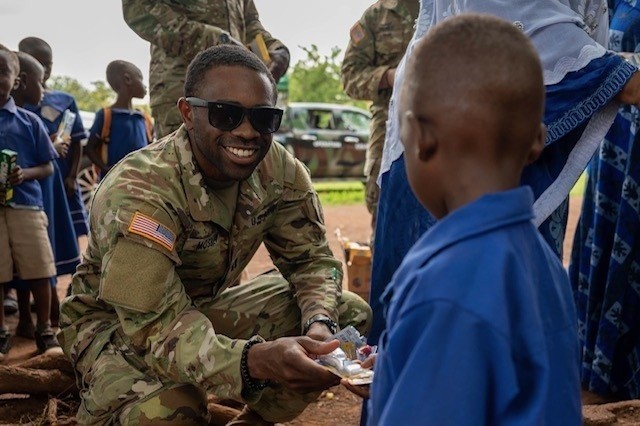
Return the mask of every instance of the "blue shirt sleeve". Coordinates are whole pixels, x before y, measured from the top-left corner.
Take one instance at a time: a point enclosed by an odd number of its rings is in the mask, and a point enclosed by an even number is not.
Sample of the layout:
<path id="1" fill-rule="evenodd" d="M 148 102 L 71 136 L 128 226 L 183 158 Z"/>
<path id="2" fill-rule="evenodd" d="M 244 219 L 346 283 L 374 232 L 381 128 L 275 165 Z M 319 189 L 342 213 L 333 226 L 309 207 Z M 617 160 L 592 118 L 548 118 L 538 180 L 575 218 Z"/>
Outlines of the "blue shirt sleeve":
<path id="1" fill-rule="evenodd" d="M 58 157 L 57 153 L 54 148 L 45 126 L 41 121 L 42 120 L 36 118 L 34 120 L 34 131 L 37 162 L 40 165 L 45 164 Z"/>
<path id="2" fill-rule="evenodd" d="M 420 305 L 401 317 L 388 333 L 382 352 L 376 363 L 371 405 L 374 415 L 380 425 L 414 424 L 436 424 L 459 425 L 482 424 L 505 424 L 505 418 L 490 418 L 492 413 L 507 412 L 507 407 L 497 407 L 493 404 L 514 400 L 517 394 L 517 384 L 508 342 L 485 321 L 447 301 L 438 301 Z M 537 424 L 536 419 L 530 419 L 521 424 Z M 377 388 L 381 388 L 383 395 L 379 395 Z"/>
<path id="3" fill-rule="evenodd" d="M 73 99 L 69 107 L 70 111 L 76 114 L 73 126 L 72 125 L 71 142 L 79 142 L 85 138 L 86 134 L 76 102 Z"/>
<path id="4" fill-rule="evenodd" d="M 94 121 L 89 132 L 90 137 L 91 136 L 96 135 L 94 136 L 100 137 L 102 130 L 104 119 L 104 111 L 105 110 L 101 109 L 95 113 Z"/>

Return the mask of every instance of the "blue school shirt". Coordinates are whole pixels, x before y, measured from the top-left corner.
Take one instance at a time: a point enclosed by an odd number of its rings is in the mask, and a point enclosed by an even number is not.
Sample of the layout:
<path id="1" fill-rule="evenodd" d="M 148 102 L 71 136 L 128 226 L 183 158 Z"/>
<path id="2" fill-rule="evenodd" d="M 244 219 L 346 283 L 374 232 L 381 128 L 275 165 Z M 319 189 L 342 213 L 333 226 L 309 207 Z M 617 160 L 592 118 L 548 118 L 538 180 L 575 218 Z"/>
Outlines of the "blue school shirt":
<path id="1" fill-rule="evenodd" d="M 376 362 L 369 409 L 369 425 L 420 425 L 540 424 L 581 425 L 580 383 L 578 374 L 579 354 L 575 311 L 567 275 L 560 262 L 531 222 L 533 195 L 528 186 L 485 196 L 449 214 L 422 236 L 408 254 L 383 297 L 387 328 L 380 338 L 381 352 Z"/>
<path id="2" fill-rule="evenodd" d="M 141 111 L 135 110 L 111 108 L 112 114 L 109 137 L 107 166 L 112 166 L 130 153 L 146 146 L 148 142 L 146 122 L 144 114 Z M 104 121 L 104 110 L 100 109 L 96 114 L 93 125 L 90 130 L 90 135 L 95 135 L 100 137 Z"/>
<path id="3" fill-rule="evenodd" d="M 56 153 L 44 126 L 38 117 L 33 113 L 25 109 L 16 106 L 15 102 L 11 96 L 0 110 L 0 149 L 9 149 L 17 152 L 17 164 L 24 169 L 48 163 L 57 157 Z M 14 193 L 9 205 L 16 207 L 29 207 L 37 209 L 43 209 L 43 197 L 40 183 L 36 180 L 30 180 L 14 187 Z"/>

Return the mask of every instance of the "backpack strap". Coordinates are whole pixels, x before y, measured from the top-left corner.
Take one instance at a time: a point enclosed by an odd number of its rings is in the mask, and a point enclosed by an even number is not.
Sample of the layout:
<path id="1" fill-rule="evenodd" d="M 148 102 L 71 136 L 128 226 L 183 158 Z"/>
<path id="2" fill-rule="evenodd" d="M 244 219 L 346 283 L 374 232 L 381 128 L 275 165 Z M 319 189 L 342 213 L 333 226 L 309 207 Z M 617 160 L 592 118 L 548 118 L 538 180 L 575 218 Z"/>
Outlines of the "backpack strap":
<path id="1" fill-rule="evenodd" d="M 102 130 L 100 136 L 101 142 L 101 158 L 104 164 L 108 164 L 108 146 L 110 134 L 110 129 L 112 118 L 112 112 L 110 107 L 102 108 L 103 116 L 103 123 Z"/>
<path id="2" fill-rule="evenodd" d="M 152 119 L 150 115 L 143 111 L 142 111 L 144 116 L 145 122 L 146 131 L 148 143 L 149 144 L 153 142 L 154 131 L 153 128 L 153 123 Z"/>

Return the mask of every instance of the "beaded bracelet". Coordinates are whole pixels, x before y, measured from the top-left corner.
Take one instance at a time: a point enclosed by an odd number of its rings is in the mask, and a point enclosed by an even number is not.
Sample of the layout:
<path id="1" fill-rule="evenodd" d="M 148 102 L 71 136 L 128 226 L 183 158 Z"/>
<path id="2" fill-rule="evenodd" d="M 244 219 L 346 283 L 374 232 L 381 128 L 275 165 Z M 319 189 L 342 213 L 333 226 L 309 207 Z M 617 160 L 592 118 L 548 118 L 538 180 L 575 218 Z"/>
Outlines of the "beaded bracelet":
<path id="1" fill-rule="evenodd" d="M 263 381 L 252 378 L 249 372 L 248 365 L 248 352 L 251 347 L 256 344 L 260 343 L 264 343 L 266 341 L 261 337 L 257 335 L 250 338 L 245 345 L 242 350 L 240 367 L 242 380 L 247 389 L 254 392 L 264 390 L 269 384 L 268 380 Z"/>

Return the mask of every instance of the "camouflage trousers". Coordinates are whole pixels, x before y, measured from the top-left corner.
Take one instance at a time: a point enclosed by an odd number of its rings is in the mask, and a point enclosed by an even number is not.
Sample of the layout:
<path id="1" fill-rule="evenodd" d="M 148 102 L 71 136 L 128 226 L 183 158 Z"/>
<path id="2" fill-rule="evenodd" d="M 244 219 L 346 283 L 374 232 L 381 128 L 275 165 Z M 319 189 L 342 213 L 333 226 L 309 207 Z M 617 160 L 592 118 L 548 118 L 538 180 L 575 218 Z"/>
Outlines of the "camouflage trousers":
<path id="1" fill-rule="evenodd" d="M 154 119 L 156 138 L 159 139 L 177 130 L 183 122 L 177 106 L 177 99 L 176 102 L 170 103 L 163 103 L 151 106 L 152 114 Z"/>
<path id="2" fill-rule="evenodd" d="M 117 331 L 111 342 L 106 346 L 87 372 L 80 372 L 82 377 L 81 404 L 77 417 L 80 424 L 128 424 L 132 425 L 159 424 L 206 424 L 209 420 L 205 390 L 189 384 L 175 383 L 153 374 L 140 356 L 131 350 Z M 245 339 L 258 334 L 269 340 L 285 336 L 301 335 L 301 314 L 289 285 L 279 273 L 269 273 L 258 277 L 246 283 L 226 290 L 214 299 L 195 306 L 210 319 L 217 333 L 231 337 Z M 273 422 L 284 422 L 294 419 L 312 402 L 319 396 L 320 392 L 301 394 L 277 385 L 264 390 L 259 400 L 253 404 L 249 404 L 250 408 L 264 419 Z M 363 335 L 369 330 L 371 323 L 371 309 L 365 301 L 353 293 L 344 291 L 339 304 L 339 323 L 342 328 L 353 324 Z M 216 388 L 206 390 L 215 394 Z"/>
<path id="3" fill-rule="evenodd" d="M 365 202 L 368 210 L 372 217 L 371 221 L 372 231 L 372 235 L 370 243 L 371 247 L 373 247 L 375 236 L 375 232 L 377 216 L 377 212 L 380 189 L 377 183 L 377 180 L 381 165 L 381 158 L 372 160 L 371 169 L 366 179 L 365 188 Z"/>

